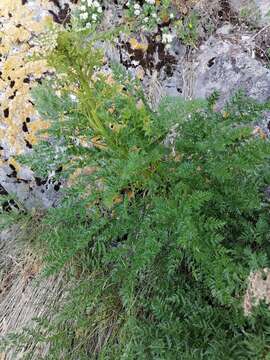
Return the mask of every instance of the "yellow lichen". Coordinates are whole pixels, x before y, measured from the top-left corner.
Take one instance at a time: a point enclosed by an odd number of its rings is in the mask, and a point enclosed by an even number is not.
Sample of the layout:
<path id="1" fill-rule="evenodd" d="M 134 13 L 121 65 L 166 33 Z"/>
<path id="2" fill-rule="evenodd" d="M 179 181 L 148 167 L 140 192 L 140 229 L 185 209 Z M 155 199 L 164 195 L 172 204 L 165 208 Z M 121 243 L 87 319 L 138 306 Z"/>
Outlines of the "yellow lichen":
<path id="1" fill-rule="evenodd" d="M 10 164 L 16 164 L 11 157 L 22 153 L 26 147 L 36 143 L 37 139 L 36 134 L 39 130 L 47 128 L 47 124 L 41 120 L 37 113 L 31 100 L 30 90 L 34 86 L 36 79 L 40 79 L 49 70 L 44 60 L 29 60 L 29 56 L 33 54 L 35 50 L 31 41 L 39 37 L 45 30 L 48 25 L 49 12 L 48 11 L 52 5 L 51 1 L 37 0 L 34 5 L 34 8 L 27 4 L 23 5 L 21 0 L 0 0 L 0 52 L 2 59 L 0 66 L 0 131 L 0 142 L 5 144 L 4 148 L 8 151 Z M 0 150 L 0 164 L 3 162 Z"/>

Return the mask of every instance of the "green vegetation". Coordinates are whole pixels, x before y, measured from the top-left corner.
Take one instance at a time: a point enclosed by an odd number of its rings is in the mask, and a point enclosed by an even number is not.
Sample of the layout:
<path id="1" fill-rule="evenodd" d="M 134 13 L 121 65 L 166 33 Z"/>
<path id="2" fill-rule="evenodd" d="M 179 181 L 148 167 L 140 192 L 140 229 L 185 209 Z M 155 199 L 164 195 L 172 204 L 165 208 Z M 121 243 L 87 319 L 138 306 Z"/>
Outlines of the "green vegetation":
<path id="1" fill-rule="evenodd" d="M 182 42 L 184 44 L 188 46 L 191 46 L 196 48 L 199 38 L 198 25 L 199 27 L 199 16 L 195 13 L 197 12 L 192 12 L 182 20 L 179 20 L 175 22 L 176 31 L 179 38 Z"/>
<path id="2" fill-rule="evenodd" d="M 243 23 L 244 22 L 252 28 L 257 27 L 261 17 L 261 15 L 255 3 L 253 6 L 245 7 L 241 8 L 240 13 L 240 19 Z"/>
<path id="3" fill-rule="evenodd" d="M 156 113 L 150 110 L 137 83 L 131 81 L 121 67 L 112 64 L 113 76 L 102 73 L 102 54 L 80 34 L 66 31 L 59 35 L 57 48 L 48 57 L 49 64 L 55 67 L 57 76 L 52 83 L 44 83 L 35 89 L 33 95 L 40 114 L 51 122 L 50 134 L 51 141 L 38 147 L 31 162 L 35 170 L 43 171 L 38 164 L 43 164 L 47 169 L 63 167 L 62 175 L 68 183 L 61 206 L 48 212 L 41 222 L 39 240 L 46 251 L 46 274 L 52 274 L 64 269 L 69 279 L 70 291 L 65 302 L 56 308 L 54 321 L 50 324 L 39 318 L 37 328 L 10 339 L 12 347 L 19 340 L 19 347 L 30 336 L 40 343 L 49 341 L 51 345 L 47 359 L 129 359 L 196 360 L 269 359 L 270 335 L 270 312 L 263 303 L 248 319 L 243 313 L 243 298 L 250 272 L 269 265 L 269 203 L 265 198 L 264 192 L 270 180 L 269 163 L 270 148 L 268 139 L 254 132 L 254 123 L 270 108 L 270 104 L 258 104 L 240 94 L 234 97 L 223 113 L 215 111 L 216 93 L 207 102 L 164 99 Z M 50 163 L 58 155 L 57 164 Z M 54 143 L 61 144 L 61 153 Z M 50 157 L 45 149 L 50 149 Z"/>

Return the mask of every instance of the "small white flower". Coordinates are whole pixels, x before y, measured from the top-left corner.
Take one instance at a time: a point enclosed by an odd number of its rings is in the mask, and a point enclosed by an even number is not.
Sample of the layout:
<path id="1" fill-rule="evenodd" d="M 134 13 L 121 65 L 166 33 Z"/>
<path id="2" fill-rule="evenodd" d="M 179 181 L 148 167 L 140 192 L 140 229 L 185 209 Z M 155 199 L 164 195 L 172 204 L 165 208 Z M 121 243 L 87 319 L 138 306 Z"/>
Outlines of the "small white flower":
<path id="1" fill-rule="evenodd" d="M 92 14 L 92 18 L 94 22 L 95 21 L 97 20 L 97 14 L 93 13 L 95 14 Z"/>
<path id="2" fill-rule="evenodd" d="M 83 12 L 87 11 L 86 10 L 86 6 L 85 5 L 81 5 L 83 6 L 80 6 L 80 10 Z"/>
<path id="3" fill-rule="evenodd" d="M 132 60 L 131 63 L 132 65 L 137 66 L 138 66 L 140 62 L 135 60 Z"/>
<path id="4" fill-rule="evenodd" d="M 135 10 L 134 14 L 137 16 L 141 15 L 140 14 L 140 10 Z"/>
<path id="5" fill-rule="evenodd" d="M 100 8 L 97 8 L 97 12 L 100 13 L 102 13 L 103 9 L 102 11 L 102 7 L 98 7 Z"/>
<path id="6" fill-rule="evenodd" d="M 152 13 L 152 17 L 155 18 L 157 18 L 157 14 L 156 13 Z"/>
<path id="7" fill-rule="evenodd" d="M 88 14 L 86 11 L 85 13 L 81 13 L 80 15 L 80 19 L 82 20 L 86 20 L 88 18 Z"/>
<path id="8" fill-rule="evenodd" d="M 148 22 L 149 18 L 147 17 L 145 17 L 143 21 L 146 23 Z"/>
<path id="9" fill-rule="evenodd" d="M 174 14 L 172 13 L 170 13 L 170 19 L 174 19 Z"/>
<path id="10" fill-rule="evenodd" d="M 87 3 L 90 8 L 93 4 L 93 1 L 91 0 L 87 0 Z"/>
<path id="11" fill-rule="evenodd" d="M 100 5 L 99 2 L 95 0 L 93 3 L 93 6 L 97 8 L 101 6 Z"/>
<path id="12" fill-rule="evenodd" d="M 155 0 L 146 0 L 147 3 L 153 5 L 155 4 Z"/>
<path id="13" fill-rule="evenodd" d="M 168 34 L 168 41 L 170 44 L 173 40 L 173 35 L 172 34 Z"/>
<path id="14" fill-rule="evenodd" d="M 76 96 L 77 95 L 71 94 L 70 93 L 70 98 L 73 102 L 77 102 L 78 100 Z"/>
<path id="15" fill-rule="evenodd" d="M 162 36 L 162 43 L 166 44 L 170 44 L 173 40 L 173 35 L 169 33 L 163 33 Z"/>
<path id="16" fill-rule="evenodd" d="M 87 29 L 91 28 L 91 23 L 87 22 L 89 23 L 86 23 L 86 28 L 89 28 Z"/>
<path id="17" fill-rule="evenodd" d="M 138 9 L 136 10 L 140 9 L 140 6 L 137 2 L 134 6 L 134 9 Z"/>

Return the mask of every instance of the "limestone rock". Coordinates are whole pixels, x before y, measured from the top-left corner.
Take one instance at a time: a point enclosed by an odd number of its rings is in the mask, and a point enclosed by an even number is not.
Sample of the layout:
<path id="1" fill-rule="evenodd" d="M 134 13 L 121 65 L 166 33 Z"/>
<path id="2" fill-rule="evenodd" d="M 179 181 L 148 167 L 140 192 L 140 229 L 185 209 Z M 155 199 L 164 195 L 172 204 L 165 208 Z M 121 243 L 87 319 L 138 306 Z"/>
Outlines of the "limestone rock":
<path id="1" fill-rule="evenodd" d="M 2 165 L 0 168 L 0 185 L 4 188 L 6 192 L 13 196 L 15 200 L 19 201 L 25 209 L 30 210 L 36 209 L 40 210 L 44 210 L 54 206 L 57 204 L 61 196 L 58 185 L 49 179 L 42 181 L 34 176 L 33 172 L 32 172 L 27 168 L 23 168 L 16 174 L 12 171 L 8 165 Z"/>
<path id="2" fill-rule="evenodd" d="M 229 23 L 227 23 L 225 24 L 221 27 L 217 29 L 216 34 L 219 35 L 229 35 L 233 30 L 233 25 Z"/>
<path id="3" fill-rule="evenodd" d="M 263 66 L 258 60 L 254 59 L 239 46 L 228 41 L 222 40 L 212 37 L 201 48 L 197 59 L 197 63 L 194 70 L 195 76 L 195 80 L 193 86 L 193 96 L 196 98 L 206 98 L 215 90 L 219 91 L 220 95 L 220 99 L 218 103 L 218 107 L 222 107 L 225 103 L 236 91 L 242 89 L 248 95 L 262 102 L 270 99 L 270 70 Z"/>

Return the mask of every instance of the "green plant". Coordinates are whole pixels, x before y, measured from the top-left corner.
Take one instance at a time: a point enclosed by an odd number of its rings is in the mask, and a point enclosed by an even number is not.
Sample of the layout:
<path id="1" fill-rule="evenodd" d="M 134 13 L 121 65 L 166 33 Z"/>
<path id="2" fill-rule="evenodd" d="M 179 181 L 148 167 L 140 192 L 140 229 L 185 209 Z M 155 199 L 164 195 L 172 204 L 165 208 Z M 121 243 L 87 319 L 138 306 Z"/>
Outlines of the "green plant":
<path id="1" fill-rule="evenodd" d="M 199 26 L 199 17 L 195 12 L 191 12 L 190 14 L 183 19 L 176 21 L 175 24 L 176 31 L 179 38 L 185 45 L 196 47 L 199 39 L 198 24 Z"/>
<path id="2" fill-rule="evenodd" d="M 239 14 L 241 21 L 246 23 L 251 29 L 254 28 L 258 27 L 258 24 L 260 20 L 261 16 L 260 12 L 256 4 L 257 3 L 251 3 L 251 5 L 249 6 L 242 7 Z"/>
<path id="3" fill-rule="evenodd" d="M 136 22 L 135 29 L 138 24 L 142 27 L 142 30 L 146 31 L 150 31 L 156 29 L 158 24 L 168 24 L 175 16 L 175 12 L 172 8 L 170 0 L 162 1 L 158 2 L 154 0 L 146 0 L 140 4 L 139 2 L 131 0 L 126 3 L 127 9 L 126 13 L 128 18 L 131 22 L 135 18 Z M 166 31 L 169 31 L 168 27 Z"/>
<path id="4" fill-rule="evenodd" d="M 59 36 L 57 49 L 49 56 L 49 63 L 56 68 L 60 85 L 60 93 L 54 102 L 43 101 L 49 93 L 53 99 L 53 89 L 45 85 L 38 86 L 35 101 L 41 114 L 51 114 L 51 136 L 60 140 L 67 152 L 63 160 L 63 176 L 70 180 L 72 172 L 76 174 L 60 207 L 50 210 L 43 222 L 43 230 L 39 240 L 46 246 L 47 274 L 52 274 L 66 268 L 74 286 L 65 304 L 61 304 L 53 323 L 40 322 L 40 329 L 47 328 L 47 336 L 42 340 L 52 343 L 47 359 L 95 359 L 214 359 L 264 359 L 270 347 L 270 316 L 267 307 L 260 306 L 251 318 L 243 317 L 242 300 L 249 272 L 269 265 L 269 204 L 264 197 L 264 191 L 269 182 L 269 141 L 254 132 L 254 123 L 270 105 L 257 103 L 239 94 L 228 104 L 225 113 L 212 110 L 218 96 L 214 95 L 206 102 L 188 102 L 177 99 L 165 99 L 157 112 L 150 111 L 136 83 L 132 83 L 119 66 L 114 67 L 114 76 L 105 76 L 101 71 L 102 57 L 99 51 L 72 32 L 64 32 Z M 65 102 L 71 92 L 76 96 L 77 102 Z M 39 161 L 47 162 L 42 156 Z"/>
<path id="5" fill-rule="evenodd" d="M 79 30 L 79 31 L 87 29 L 95 30 L 95 29 L 100 22 L 102 18 L 103 14 L 103 2 L 101 1 L 93 0 L 80 0 L 79 3 L 80 6 L 76 7 L 73 12 L 73 20 L 72 18 L 73 29 Z"/>

